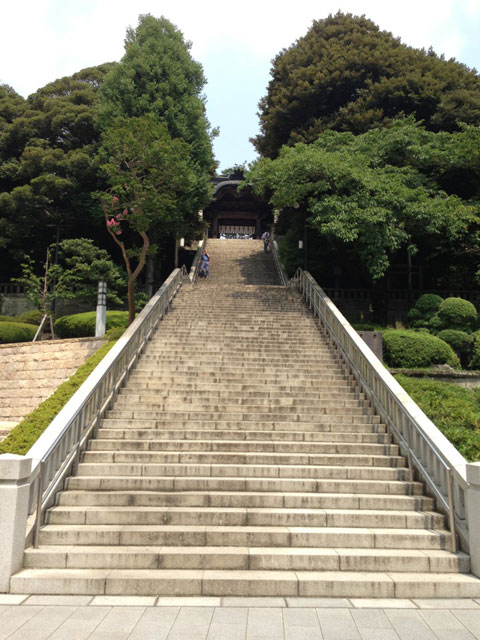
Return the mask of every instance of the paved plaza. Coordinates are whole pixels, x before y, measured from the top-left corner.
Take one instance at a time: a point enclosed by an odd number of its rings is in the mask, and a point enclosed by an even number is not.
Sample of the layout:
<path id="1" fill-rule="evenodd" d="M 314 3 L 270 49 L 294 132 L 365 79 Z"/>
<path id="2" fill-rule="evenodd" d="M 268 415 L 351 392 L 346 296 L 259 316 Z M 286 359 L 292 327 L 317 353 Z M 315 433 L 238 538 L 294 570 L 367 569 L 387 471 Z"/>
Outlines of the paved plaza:
<path id="1" fill-rule="evenodd" d="M 0 640 L 241 640 L 469 640 L 480 639 L 480 599 L 444 600 L 388 600 L 309 598 L 241 598 L 237 597 L 203 598 L 7 595 L 0 595 Z"/>

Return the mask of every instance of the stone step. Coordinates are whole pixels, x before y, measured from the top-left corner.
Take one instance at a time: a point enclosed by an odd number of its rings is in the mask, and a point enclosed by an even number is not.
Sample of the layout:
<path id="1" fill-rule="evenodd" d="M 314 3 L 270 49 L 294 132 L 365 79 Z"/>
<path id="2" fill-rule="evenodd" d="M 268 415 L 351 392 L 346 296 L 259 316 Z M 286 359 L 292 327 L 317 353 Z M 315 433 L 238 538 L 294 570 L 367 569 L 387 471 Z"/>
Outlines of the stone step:
<path id="1" fill-rule="evenodd" d="M 34 549 L 27 549 L 25 555 L 25 568 L 110 569 L 158 569 L 249 570 L 276 571 L 280 570 L 307 571 L 319 571 L 420 572 L 449 573 L 453 572 L 468 573 L 470 569 L 469 555 L 461 552 L 455 554 L 439 550 L 380 549 L 308 548 L 292 549 L 288 547 L 257 548 L 237 547 L 184 547 L 150 546 L 146 547 L 124 546 L 56 546 L 52 545 Z"/>
<path id="2" fill-rule="evenodd" d="M 120 394 L 130 393 L 135 394 L 140 389 L 145 393 L 150 391 L 162 395 L 179 395 L 183 394 L 187 397 L 190 393 L 198 395 L 217 395 L 241 393 L 245 393 L 255 397 L 256 394 L 262 397 L 283 397 L 292 395 L 298 397 L 318 397 L 329 391 L 335 394 L 351 393 L 360 397 L 364 396 L 356 386 L 347 381 L 337 382 L 333 386 L 330 379 L 313 387 L 304 385 L 302 381 L 292 382 L 287 385 L 280 385 L 271 390 L 266 386 L 260 386 L 256 384 L 228 383 L 216 383 L 196 381 L 185 381 L 179 380 L 173 385 L 166 387 L 164 383 L 156 380 L 140 380 L 133 378 L 133 373 L 128 381 L 128 386 L 121 389 Z"/>
<path id="3" fill-rule="evenodd" d="M 302 509 L 306 508 L 331 509 L 377 509 L 403 511 L 433 511 L 433 499 L 425 496 L 366 494 L 346 494 L 330 493 L 320 494 L 271 492 L 193 491 L 188 492 L 132 491 L 63 491 L 57 495 L 57 506 L 121 506 L 126 507 L 149 506 L 234 507 L 279 508 Z"/>
<path id="4" fill-rule="evenodd" d="M 394 496 L 422 496 L 423 487 L 421 483 L 392 478 L 386 479 L 332 478 L 283 478 L 224 476 L 178 476 L 173 475 L 155 476 L 112 475 L 108 476 L 96 475 L 78 475 L 67 479 L 65 485 L 67 490 L 88 491 L 148 491 L 153 492 L 172 491 L 187 492 L 192 491 L 237 492 L 241 491 L 254 492 L 275 492 L 321 494 L 325 493 L 352 494 L 361 495 L 386 494 Z"/>
<path id="5" fill-rule="evenodd" d="M 249 464 L 193 463 L 146 463 L 109 463 L 81 462 L 78 467 L 78 475 L 127 476 L 165 476 L 186 477 L 196 476 L 207 477 L 227 477 L 260 478 L 318 479 L 393 480 L 406 480 L 408 475 L 408 469 L 399 467 L 381 466 L 381 463 L 385 464 L 385 460 L 372 458 L 379 465 L 373 466 L 367 462 L 362 466 L 352 466 L 350 460 L 345 456 L 342 464 L 338 464 L 338 460 L 334 459 L 335 465 L 311 465 Z"/>
<path id="6" fill-rule="evenodd" d="M 201 421 L 220 422 L 224 421 L 245 422 L 252 421 L 256 423 L 263 421 L 276 422 L 296 422 L 298 427 L 299 423 L 311 423 L 318 424 L 322 422 L 321 418 L 346 422 L 348 417 L 352 417 L 352 421 L 359 422 L 362 417 L 373 417 L 373 410 L 367 407 L 342 407 L 342 414 L 338 415 L 333 406 L 307 412 L 308 408 L 304 408 L 301 412 L 297 412 L 295 407 L 278 407 L 272 412 L 267 411 L 268 407 L 255 407 L 253 411 L 247 411 L 205 410 L 193 409 L 189 411 L 175 410 L 124 409 L 120 408 L 111 410 L 108 414 L 109 417 L 117 419 L 135 420 L 139 419 L 164 420 L 177 423 L 185 421 Z"/>
<path id="7" fill-rule="evenodd" d="M 187 525 L 93 524 L 72 524 L 68 525 L 56 524 L 48 524 L 41 529 L 39 539 L 41 545 L 81 545 L 160 546 L 212 546 L 283 547 L 302 548 L 306 547 L 325 548 L 408 549 L 449 550 L 450 539 L 448 530 L 409 529 L 404 528 L 342 527 L 263 526 Z"/>
<path id="8" fill-rule="evenodd" d="M 320 454 L 306 453 L 248 452 L 216 451 L 122 451 L 115 451 L 87 451 L 82 454 L 82 464 L 118 464 L 141 465 L 148 466 L 180 464 L 197 465 L 240 465 L 238 472 L 241 472 L 242 465 L 246 465 L 250 468 L 261 465 L 265 465 L 271 468 L 278 466 L 296 467 L 305 466 L 349 467 L 390 468 L 403 468 L 407 461 L 401 456 L 375 454 L 327 453 Z"/>
<path id="9" fill-rule="evenodd" d="M 251 507 L 247 508 L 233 507 L 133 507 L 109 506 L 57 506 L 49 510 L 47 520 L 48 524 L 83 525 L 194 525 L 233 527 L 274 527 L 278 526 L 297 527 L 351 527 L 370 527 L 400 529 L 440 529 L 445 526 L 444 517 L 439 514 L 422 512 L 366 509 L 307 509 L 267 508 Z"/>
<path id="10" fill-rule="evenodd" d="M 179 452 L 183 451 L 210 452 L 216 451 L 225 452 L 238 452 L 242 453 L 255 452 L 283 453 L 300 454 L 304 453 L 313 454 L 371 454 L 389 456 L 389 455 L 398 456 L 398 445 L 351 443 L 346 442 L 340 443 L 327 443 L 284 441 L 266 441 L 258 440 L 254 441 L 236 440 L 171 440 L 115 439 L 104 439 L 98 438 L 90 441 L 89 446 L 89 451 L 97 452 L 144 451 L 168 451 Z"/>
<path id="11" fill-rule="evenodd" d="M 367 443 L 389 445 L 392 441 L 392 435 L 384 433 L 366 433 L 336 432 L 328 431 L 324 432 L 282 431 L 248 431 L 230 430 L 186 429 L 181 428 L 168 430 L 160 429 L 138 429 L 131 426 L 126 429 L 111 427 L 109 421 L 105 420 L 102 427 L 97 432 L 98 439 L 105 440 L 127 440 L 132 439 L 138 442 L 143 442 L 142 446 L 148 448 L 148 441 L 152 440 L 165 442 L 171 440 L 187 440 L 191 441 L 207 439 L 236 441 L 252 443 L 257 440 L 276 443 L 285 441 L 299 443 L 315 442 L 328 443 L 340 442 L 351 443 Z M 95 440 L 91 440 L 91 448 L 95 448 Z"/>
<path id="12" fill-rule="evenodd" d="M 240 433 L 247 433 L 247 438 L 255 438 L 255 432 L 259 433 L 264 431 L 277 432 L 301 431 L 305 433 L 305 439 L 315 438 L 315 434 L 324 432 L 379 433 L 385 433 L 386 427 L 380 420 L 378 416 L 350 416 L 318 415 L 315 421 L 307 422 L 283 420 L 277 422 L 273 421 L 221 420 L 213 421 L 209 419 L 203 420 L 199 417 L 172 421 L 172 419 L 117 417 L 113 410 L 108 413 L 108 417 L 102 420 L 102 425 L 116 427 L 140 429 L 174 430 L 193 429 L 204 430 L 230 430 Z"/>
<path id="13" fill-rule="evenodd" d="M 163 399 L 153 395 L 134 394 L 126 395 L 120 394 L 115 403 L 115 407 L 120 410 L 133 405 L 144 407 L 149 410 L 172 411 L 190 411 L 207 412 L 212 411 L 226 413 L 234 413 L 246 408 L 252 412 L 265 412 L 270 413 L 280 411 L 290 413 L 323 413 L 326 408 L 337 407 L 340 413 L 345 408 L 366 408 L 370 410 L 370 404 L 367 400 L 350 398 L 348 395 L 341 397 L 310 399 L 306 401 L 295 398 L 277 398 L 273 400 L 268 398 L 251 398 L 247 396 L 227 399 L 220 399 L 190 396 L 186 398 L 182 397 L 170 396 Z"/>
<path id="14" fill-rule="evenodd" d="M 213 570 L 111 569 L 26 569 L 11 578 L 11 593 L 54 594 L 124 595 L 128 593 L 137 595 L 184 596 L 286 596 L 387 598 L 478 598 L 480 594 L 480 581 L 471 575 L 458 573 L 359 572 L 345 571 L 268 571 Z"/>

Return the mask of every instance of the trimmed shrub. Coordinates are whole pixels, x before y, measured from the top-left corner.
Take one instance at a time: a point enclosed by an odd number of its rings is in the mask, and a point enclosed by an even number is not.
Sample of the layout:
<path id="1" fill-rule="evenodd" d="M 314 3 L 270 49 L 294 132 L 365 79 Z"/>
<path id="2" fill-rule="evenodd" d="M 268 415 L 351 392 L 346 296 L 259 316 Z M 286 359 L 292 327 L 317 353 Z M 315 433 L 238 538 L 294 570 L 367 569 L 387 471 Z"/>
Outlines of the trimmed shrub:
<path id="1" fill-rule="evenodd" d="M 473 342 L 473 336 L 463 331 L 454 329 L 446 329 L 439 332 L 436 337 L 448 343 L 458 355 L 463 354 L 467 354 L 471 349 Z"/>
<path id="2" fill-rule="evenodd" d="M 461 298 L 450 297 L 444 300 L 441 304 L 438 310 L 438 315 L 444 328 L 454 328 L 458 329 L 471 330 L 477 319 L 477 312 L 475 306 L 470 302 Z"/>
<path id="3" fill-rule="evenodd" d="M 471 358 L 468 367 L 475 370 L 480 370 L 480 330 L 474 333 L 472 337 L 473 337 L 473 344 Z"/>
<path id="4" fill-rule="evenodd" d="M 55 333 L 61 338 L 91 337 L 95 335 L 96 316 L 96 312 L 92 311 L 68 316 L 64 316 L 56 320 L 54 327 Z M 119 327 L 126 328 L 128 323 L 128 312 L 124 311 L 107 311 L 106 316 L 106 327 L 107 331 L 112 328 Z"/>
<path id="5" fill-rule="evenodd" d="M 411 327 L 421 327 L 428 326 L 428 322 L 437 311 L 440 305 L 443 301 L 443 298 L 435 294 L 424 294 L 419 297 L 415 304 L 410 310 L 408 314 L 408 322 Z"/>
<path id="6" fill-rule="evenodd" d="M 29 324 L 13 322 L 0 322 L 0 343 L 11 343 L 32 341 L 37 329 Z"/>
<path id="7" fill-rule="evenodd" d="M 431 316 L 437 312 L 443 300 L 441 296 L 434 294 L 424 294 L 419 297 L 415 304 L 414 308 L 418 310 L 422 315 L 427 316 Z"/>
<path id="8" fill-rule="evenodd" d="M 427 327 L 429 328 L 431 332 L 435 334 L 442 329 L 442 322 L 438 314 L 434 314 L 427 323 Z"/>
<path id="9" fill-rule="evenodd" d="M 4 315 L 0 315 L 0 322 L 16 322 L 16 318 L 12 316 Z"/>
<path id="10" fill-rule="evenodd" d="M 455 368 L 460 368 L 460 362 L 458 357 L 447 343 L 434 336 L 409 330 L 390 330 L 383 333 L 384 360 L 390 367 L 411 368 L 426 368 L 436 364 L 447 364 Z"/>
<path id="11" fill-rule="evenodd" d="M 37 328 L 41 321 L 43 316 L 41 311 L 37 310 L 31 310 L 23 313 L 17 316 L 16 317 L 16 321 L 19 322 L 35 325 Z"/>
<path id="12" fill-rule="evenodd" d="M 0 453 L 12 453 L 20 455 L 25 455 L 55 417 L 112 347 L 116 343 L 112 341 L 105 344 L 101 347 L 66 381 L 60 385 L 56 391 L 18 424 L 0 444 Z"/>

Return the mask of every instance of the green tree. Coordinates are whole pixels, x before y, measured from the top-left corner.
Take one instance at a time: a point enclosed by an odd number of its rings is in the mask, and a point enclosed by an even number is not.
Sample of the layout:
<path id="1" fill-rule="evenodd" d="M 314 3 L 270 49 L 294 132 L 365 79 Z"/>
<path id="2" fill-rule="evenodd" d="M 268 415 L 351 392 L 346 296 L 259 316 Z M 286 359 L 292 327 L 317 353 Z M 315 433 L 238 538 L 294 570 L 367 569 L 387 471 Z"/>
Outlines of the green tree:
<path id="1" fill-rule="evenodd" d="M 187 162 L 187 170 L 183 188 L 177 190 L 176 213 L 178 224 L 174 225 L 174 232 L 188 239 L 200 232 L 198 213 L 211 199 L 210 175 L 215 167 L 212 149 L 212 132 L 205 113 L 205 101 L 202 92 L 205 80 L 201 65 L 193 60 L 190 54 L 190 43 L 185 41 L 181 32 L 165 18 L 156 18 L 150 15 L 141 15 L 136 29 L 128 28 L 125 41 L 125 53 L 119 65 L 115 67 L 107 77 L 99 92 L 98 121 L 103 130 L 112 126 L 117 118 L 140 118 L 151 113 L 159 123 L 163 124 L 170 138 L 180 140 L 185 144 L 186 157 L 182 153 L 182 162 Z M 158 267 L 159 256 L 151 251 L 148 255 L 146 282 L 151 292 L 155 271 Z M 149 235 L 150 241 L 154 246 L 166 241 L 164 235 L 167 229 L 162 226 L 150 227 Z"/>
<path id="2" fill-rule="evenodd" d="M 172 138 L 164 124 L 159 123 L 154 113 L 136 118 L 119 118 L 103 133 L 101 153 L 104 160 L 102 168 L 110 187 L 109 191 L 100 194 L 107 230 L 121 251 L 128 277 L 129 325 L 135 319 L 135 282 L 144 267 L 148 255 L 157 249 L 151 239 L 152 231 L 159 235 L 167 233 L 175 235 L 184 224 L 177 212 L 196 177 L 191 167 L 188 144 L 181 140 Z M 141 241 L 138 245 L 138 235 Z"/>
<path id="3" fill-rule="evenodd" d="M 277 156 L 282 145 L 313 141 L 326 129 L 362 133 L 373 127 L 387 124 L 400 115 L 412 114 L 432 131 L 455 131 L 459 122 L 476 125 L 480 124 L 480 79 L 476 72 L 453 59 L 447 60 L 433 52 L 411 48 L 363 16 L 339 13 L 314 22 L 307 34 L 274 57 L 267 94 L 259 103 L 260 133 L 253 142 L 261 155 L 272 158 Z"/>
<path id="4" fill-rule="evenodd" d="M 95 203 L 91 193 L 101 188 L 95 154 L 98 146 L 99 130 L 95 120 L 95 102 L 97 90 L 112 65 L 108 64 L 84 70 L 51 83 L 33 94 L 25 101 L 7 87 L 0 90 L 0 237 L 0 245 L 8 259 L 2 261 L 3 277 L 15 275 L 15 264 L 20 264 L 26 252 L 32 254 L 37 261 L 43 259 L 45 250 L 55 235 L 49 225 L 69 225 L 69 233 L 79 236 L 103 236 L 100 225 L 92 215 Z"/>
<path id="5" fill-rule="evenodd" d="M 451 134 L 430 132 L 410 120 L 398 120 L 390 128 L 376 129 L 360 135 L 327 131 L 312 144 L 297 144 L 293 147 L 283 147 L 277 159 L 263 159 L 254 164 L 248 178 L 254 185 L 255 191 L 268 199 L 274 208 L 283 210 L 297 221 L 300 211 L 305 223 L 338 252 L 352 251 L 373 282 L 385 276 L 393 257 L 403 251 L 414 255 L 420 251 L 427 257 L 436 256 L 443 264 L 461 253 L 472 252 L 479 259 L 479 208 L 476 194 L 467 201 L 455 193 L 447 193 L 439 183 L 450 171 L 460 170 L 465 158 L 461 149 L 449 157 L 454 146 L 469 139 L 466 131 Z"/>
<path id="6" fill-rule="evenodd" d="M 98 281 L 103 279 L 107 284 L 107 299 L 110 304 L 122 304 L 121 297 L 126 289 L 126 276 L 124 271 L 112 261 L 107 251 L 96 246 L 91 239 L 83 238 L 76 239 L 64 239 L 57 247 L 54 243 L 48 248 L 45 263 L 41 268 L 30 256 L 26 256 L 25 261 L 21 264 L 22 276 L 13 280 L 24 286 L 26 295 L 38 310 L 45 314 L 49 314 L 49 305 L 55 299 L 76 299 L 89 302 L 94 306 L 97 295 Z M 54 254 L 58 248 L 57 262 L 54 262 Z"/>

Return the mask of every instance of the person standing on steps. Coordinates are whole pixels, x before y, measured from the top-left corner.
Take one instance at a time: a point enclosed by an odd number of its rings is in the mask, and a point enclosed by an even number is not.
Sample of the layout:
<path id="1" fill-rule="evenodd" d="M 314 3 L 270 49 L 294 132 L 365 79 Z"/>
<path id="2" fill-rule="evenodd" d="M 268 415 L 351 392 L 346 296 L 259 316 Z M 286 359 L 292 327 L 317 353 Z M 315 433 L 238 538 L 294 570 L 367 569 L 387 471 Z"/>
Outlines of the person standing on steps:
<path id="1" fill-rule="evenodd" d="M 199 276 L 201 277 L 208 278 L 209 276 L 209 266 L 210 258 L 208 252 L 208 250 L 205 250 L 202 254 L 200 259 L 200 263 Z"/>
<path id="2" fill-rule="evenodd" d="M 264 250 L 263 252 L 267 254 L 270 240 L 270 233 L 267 231 L 265 231 L 262 235 L 261 237 L 263 241 L 264 245 Z"/>

